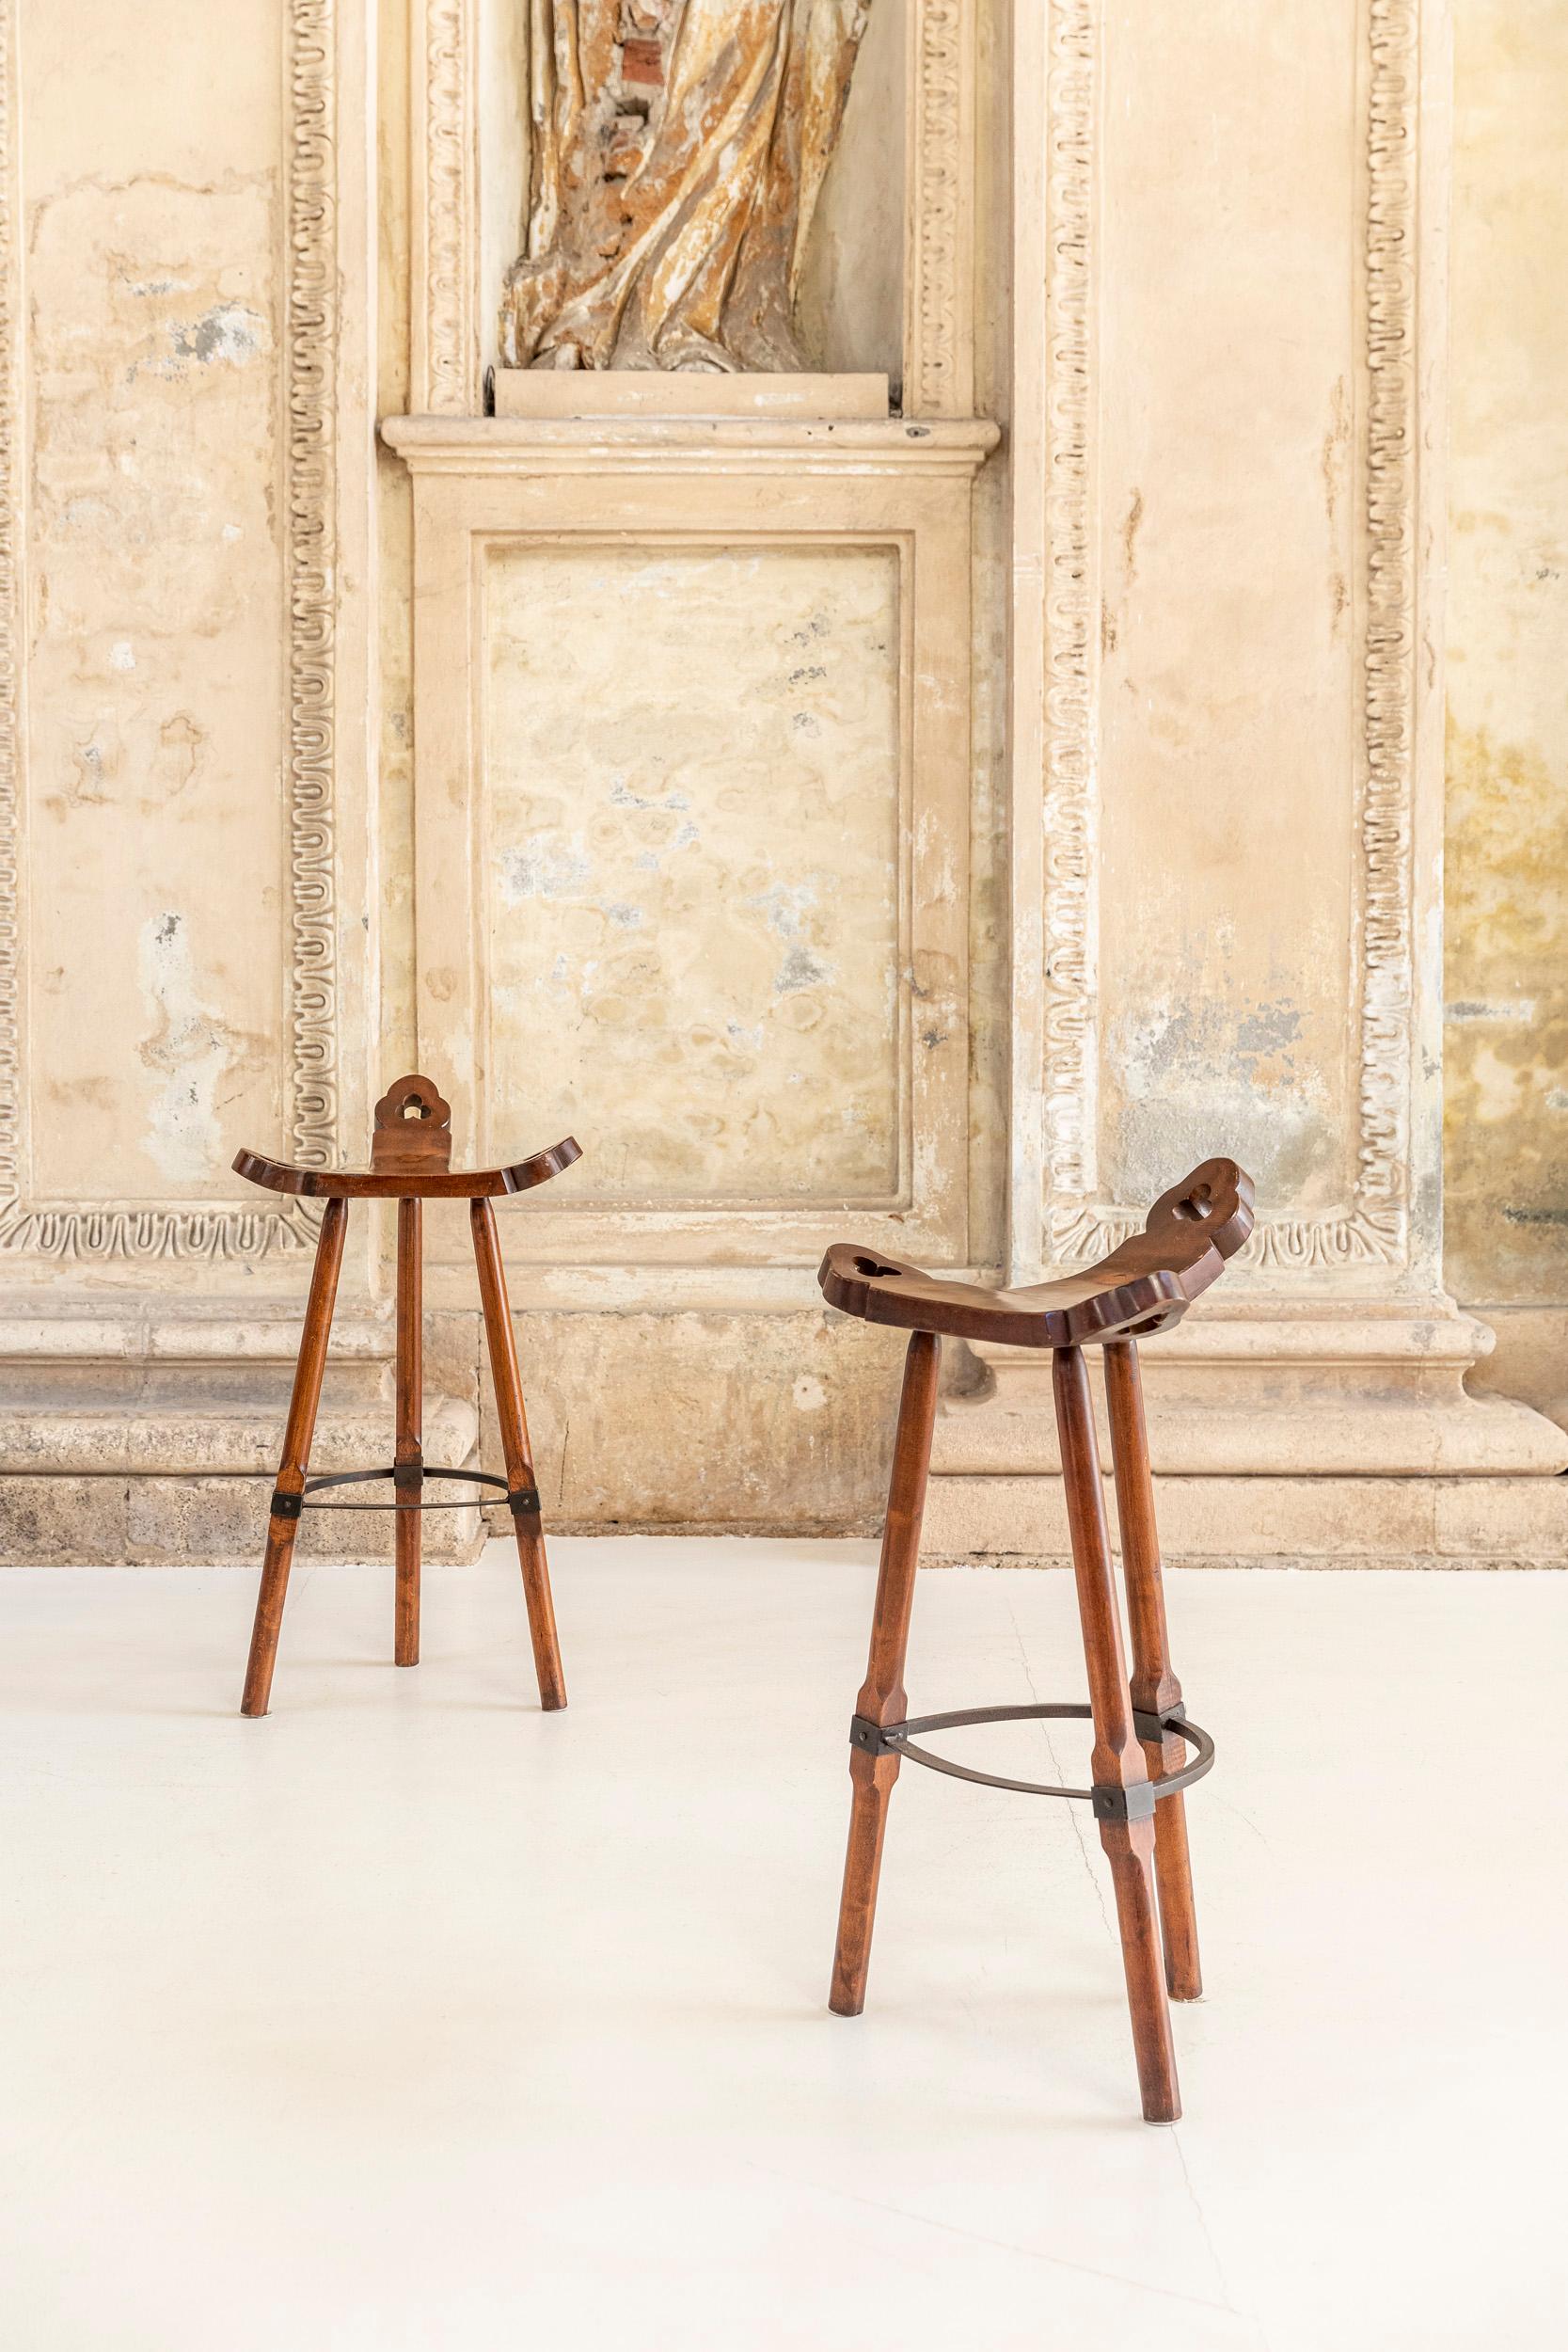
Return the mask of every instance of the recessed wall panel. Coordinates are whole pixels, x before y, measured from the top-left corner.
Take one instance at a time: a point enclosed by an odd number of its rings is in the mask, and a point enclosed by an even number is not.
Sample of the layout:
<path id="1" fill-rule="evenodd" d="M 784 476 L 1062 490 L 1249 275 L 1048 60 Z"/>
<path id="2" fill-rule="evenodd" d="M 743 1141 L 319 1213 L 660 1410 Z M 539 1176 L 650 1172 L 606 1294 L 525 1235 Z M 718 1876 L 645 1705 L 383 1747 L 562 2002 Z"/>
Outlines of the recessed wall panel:
<path id="1" fill-rule="evenodd" d="M 496 1133 L 548 1138 L 572 1129 L 587 1155 L 571 1181 L 581 1202 L 888 1201 L 901 1178 L 899 559 L 893 546 L 580 547 L 499 544 L 487 555 L 483 741 L 486 820 L 480 850 Z"/>

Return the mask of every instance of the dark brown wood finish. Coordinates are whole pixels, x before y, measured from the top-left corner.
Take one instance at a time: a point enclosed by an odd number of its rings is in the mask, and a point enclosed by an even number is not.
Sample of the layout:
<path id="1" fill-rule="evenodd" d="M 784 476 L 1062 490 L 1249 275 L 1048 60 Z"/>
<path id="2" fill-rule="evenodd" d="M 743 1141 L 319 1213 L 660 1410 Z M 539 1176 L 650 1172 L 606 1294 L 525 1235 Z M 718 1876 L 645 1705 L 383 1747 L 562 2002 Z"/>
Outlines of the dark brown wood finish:
<path id="1" fill-rule="evenodd" d="M 817 1279 L 829 1303 L 867 1321 L 1016 1345 L 1053 1348 L 1091 1343 L 1133 1330 L 1140 1334 L 1168 1328 L 1215 1279 L 1250 1234 L 1253 1219 L 1251 1181 L 1233 1162 L 1215 1158 L 1162 1196 L 1150 1212 L 1145 1230 L 1094 1266 L 1056 1280 L 1014 1290 L 984 1290 L 973 1284 L 943 1280 L 854 1244 L 835 1244 L 826 1254 Z"/>
<path id="2" fill-rule="evenodd" d="M 396 1081 L 375 1105 L 372 1154 L 372 1170 L 388 1172 L 438 1173 L 449 1169 L 451 1145 L 451 1107 L 430 1080 L 418 1073 L 411 1073 Z"/>
<path id="3" fill-rule="evenodd" d="M 319 1236 L 276 1488 L 282 1495 L 296 1496 L 302 1493 L 319 1405 L 346 1229 L 347 1202 L 333 1200 L 326 1208 Z M 266 1715 L 298 1520 L 270 1514 L 265 1554 L 242 1702 L 242 1713 L 252 1718 Z"/>
<path id="4" fill-rule="evenodd" d="M 509 1490 L 533 1495 L 535 1485 L 492 1200 L 543 1184 L 582 1156 L 573 1137 L 508 1168 L 452 1171 L 450 1106 L 430 1079 L 413 1073 L 395 1082 L 376 1104 L 371 1168 L 328 1170 L 291 1167 L 245 1150 L 233 1162 L 238 1174 L 273 1191 L 325 1200 L 325 1206 L 276 1492 L 285 1498 L 303 1496 L 350 1199 L 385 1199 L 398 1201 L 394 1483 L 396 1581 L 393 1653 L 399 1666 L 419 1662 L 422 1503 L 426 1499 L 422 1448 L 422 1200 L 430 1198 L 468 1200 Z M 531 1506 L 514 1511 L 532 1646 L 544 1708 L 562 1708 L 565 1695 L 537 1497 Z M 298 1518 L 272 1514 L 243 1706 L 247 1715 L 265 1714 Z"/>
<path id="5" fill-rule="evenodd" d="M 494 1212 L 485 1198 L 471 1202 L 470 1218 L 502 1448 L 511 1489 L 534 1489 L 535 1479 L 515 1350 L 515 1343 Z M 542 1705 L 547 1711 L 564 1707 L 566 1699 L 540 1514 L 536 1508 L 513 1512 L 532 1646 Z"/>
<path id="6" fill-rule="evenodd" d="M 1127 1592 L 1132 1660 L 1131 1696 L 1137 1711 L 1164 1715 L 1181 1704 L 1181 1688 L 1171 1665 L 1137 1343 L 1120 1340 L 1107 1344 L 1103 1352 L 1123 1570 Z M 1201 1995 L 1201 1975 L 1183 1794 L 1179 1792 L 1160 1802 L 1156 1816 L 1156 1868 L 1168 1993 L 1176 2000 L 1195 2000 Z M 1144 1759 L 1152 1779 L 1180 1771 L 1186 1759 L 1185 1742 L 1172 1733 L 1160 1741 L 1143 1741 Z"/>
<path id="7" fill-rule="evenodd" d="M 575 1139 L 568 1137 L 550 1149 L 511 1166 L 483 1170 L 414 1169 L 328 1170 L 293 1167 L 245 1149 L 236 1155 L 233 1169 L 247 1181 L 273 1191 L 304 1198 L 339 1199 L 395 1199 L 408 1197 L 449 1200 L 504 1197 L 537 1186 L 562 1171 L 582 1156 Z"/>
<path id="8" fill-rule="evenodd" d="M 418 1504 L 422 1495 L 422 1204 L 419 1199 L 404 1198 L 397 1203 L 395 1493 L 400 1503 Z M 419 1662 L 422 1514 L 417 1507 L 399 1508 L 394 1515 L 396 1576 L 394 1658 L 399 1666 L 411 1666 Z"/>
<path id="9" fill-rule="evenodd" d="M 873 1617 L 867 1673 L 857 1701 L 856 1713 L 882 1726 L 906 1719 L 908 1704 L 903 1679 L 918 1559 L 940 1369 L 940 1338 L 918 1330 L 909 1342 Z M 830 2008 L 840 2015 L 858 2015 L 863 2003 L 889 1801 L 900 1768 L 898 1756 L 851 1749 L 852 1808 L 830 2000 Z"/>
<path id="10" fill-rule="evenodd" d="M 1092 1772 L 1095 1785 L 1131 1788 L 1147 1782 L 1148 1772 L 1134 1725 L 1125 1668 L 1087 1370 L 1081 1350 L 1066 1347 L 1053 1356 L 1053 1386 L 1068 1517 L 1094 1728 Z M 1150 2122 L 1175 2122 L 1181 2113 L 1160 1948 L 1154 1866 L 1154 1820 L 1101 1822 L 1101 1843 L 1112 1870 L 1144 2116 Z"/>
<path id="11" fill-rule="evenodd" d="M 1094 1728 L 1095 1810 L 1113 1880 L 1144 2116 L 1172 2122 L 1180 2113 L 1167 1994 L 1193 1999 L 1201 1988 L 1185 1823 L 1180 1792 L 1150 1804 L 1149 1783 L 1182 1769 L 1188 1751 L 1177 1737 L 1143 1743 L 1133 1713 L 1164 1714 L 1180 1705 L 1180 1690 L 1171 1668 L 1135 1338 L 1170 1327 L 1245 1243 L 1254 1223 L 1252 1182 L 1233 1161 L 1213 1159 L 1160 1198 L 1143 1231 L 1097 1265 L 1050 1282 L 995 1293 L 934 1277 L 850 1243 L 830 1248 L 818 1276 L 826 1298 L 848 1314 L 911 1330 L 867 1672 L 857 1712 L 887 1730 L 908 1719 L 902 1677 L 935 1406 L 938 1334 L 1051 1349 L 1063 1481 Z M 853 1807 L 830 2006 L 843 2015 L 862 2010 L 889 1797 L 902 1758 L 863 1736 L 851 1748 Z M 1103 1344 L 1132 1632 L 1132 1677 L 1129 1685 L 1085 1360 L 1085 1344 Z"/>

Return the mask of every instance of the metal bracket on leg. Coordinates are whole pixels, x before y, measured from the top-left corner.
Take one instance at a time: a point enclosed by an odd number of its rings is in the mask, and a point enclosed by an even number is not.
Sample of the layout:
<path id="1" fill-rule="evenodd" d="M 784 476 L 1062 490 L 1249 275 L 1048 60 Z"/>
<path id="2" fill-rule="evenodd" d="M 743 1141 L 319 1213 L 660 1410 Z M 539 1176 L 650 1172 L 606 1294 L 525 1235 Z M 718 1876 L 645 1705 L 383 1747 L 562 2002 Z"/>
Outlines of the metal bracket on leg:
<path id="1" fill-rule="evenodd" d="M 1095 1784 L 1090 1792 L 1092 1813 L 1097 1821 L 1124 1823 L 1151 1819 L 1155 1812 L 1157 1795 L 1172 1793 L 1168 1788 L 1161 1790 L 1156 1783 L 1147 1780 L 1125 1787 L 1117 1784 Z"/>
<path id="2" fill-rule="evenodd" d="M 1100 1784 L 1087 1788 L 1045 1785 L 981 1772 L 957 1763 L 913 1743 L 915 1734 L 1003 1722 L 1048 1719 L 1093 1720 L 1087 1704 L 1052 1703 L 956 1710 L 882 1726 L 858 1714 L 851 1719 L 850 1745 L 874 1756 L 890 1753 L 956 1778 L 1022 1793 L 1066 1798 L 1089 1803 L 1097 1820 L 1108 1822 L 1135 1821 L 1152 1817 L 1157 1803 L 1191 1786 L 1212 1768 L 1215 1753 L 1213 1740 L 1177 1705 L 1159 1715 L 1134 1709 L 1133 1724 L 1140 1740 L 1155 1742 L 1170 1732 L 1196 1750 L 1194 1759 L 1178 1772 L 1129 1786 Z"/>
<path id="3" fill-rule="evenodd" d="M 897 1736 L 890 1737 L 886 1730 L 868 1719 L 856 1715 L 850 1722 L 850 1745 L 874 1756 L 885 1754 L 901 1752 Z M 904 1726 L 894 1726 L 895 1735 L 901 1732 Z"/>
<path id="4" fill-rule="evenodd" d="M 299 1494 L 292 1494 L 275 1488 L 271 1499 L 270 1515 L 274 1518 L 291 1521 L 300 1519 L 303 1508 L 303 1497 Z"/>
<path id="5" fill-rule="evenodd" d="M 537 1488 L 531 1486 L 507 1491 L 506 1499 L 508 1506 L 515 1517 L 531 1516 L 539 1517 L 541 1510 L 541 1499 Z"/>

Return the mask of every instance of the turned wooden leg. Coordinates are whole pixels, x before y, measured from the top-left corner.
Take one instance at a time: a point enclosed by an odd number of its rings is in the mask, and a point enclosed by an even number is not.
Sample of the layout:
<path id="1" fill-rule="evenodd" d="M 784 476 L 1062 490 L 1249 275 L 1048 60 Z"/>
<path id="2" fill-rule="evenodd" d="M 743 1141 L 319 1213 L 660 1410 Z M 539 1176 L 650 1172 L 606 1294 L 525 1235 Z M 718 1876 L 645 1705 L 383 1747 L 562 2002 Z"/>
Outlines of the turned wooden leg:
<path id="1" fill-rule="evenodd" d="M 1103 1350 L 1132 1663 L 1131 1692 L 1135 1710 L 1164 1715 L 1181 1703 L 1181 1688 L 1171 1667 L 1140 1372 L 1135 1343 L 1130 1340 L 1107 1343 Z M 1156 1813 L 1156 1867 L 1167 1987 L 1172 1999 L 1194 2000 L 1201 1994 L 1201 1977 L 1183 1795 L 1179 1793 L 1160 1802 Z M 1152 1777 L 1180 1771 L 1186 1759 L 1186 1743 L 1172 1733 L 1162 1740 L 1142 1742 L 1147 1766 Z"/>
<path id="2" fill-rule="evenodd" d="M 347 1202 L 340 1198 L 327 1200 L 319 1237 L 275 1492 L 241 1710 L 250 1718 L 266 1715 L 282 1614 L 298 1523 L 297 1515 L 279 1512 L 278 1501 L 302 1495 L 318 1407 L 346 1229 Z"/>
<path id="3" fill-rule="evenodd" d="M 1069 1346 L 1053 1354 L 1053 1385 L 1067 1505 L 1095 1735 L 1091 1764 L 1101 1842 L 1112 1869 L 1144 2117 L 1150 2122 L 1175 2122 L 1180 2113 L 1169 2014 L 1161 1959 L 1154 1871 L 1155 1829 L 1145 1761 L 1135 1731 L 1124 1662 L 1088 1379 L 1081 1350 Z"/>
<path id="4" fill-rule="evenodd" d="M 422 1499 L 422 1203 L 417 1197 L 398 1201 L 396 1317 L 396 1425 L 394 1491 L 398 1505 L 418 1505 Z M 419 1662 L 422 1514 L 417 1507 L 399 1507 L 394 1514 L 396 1574 L 394 1657 L 398 1666 L 413 1666 Z"/>
<path id="5" fill-rule="evenodd" d="M 531 1641 L 542 1706 L 547 1711 L 565 1707 L 566 1695 L 512 1323 L 496 1222 L 488 1199 L 475 1199 L 471 1204 L 471 1225 L 506 1473 L 512 1493 L 535 1496 L 531 1502 L 513 1509 Z"/>
<path id="6" fill-rule="evenodd" d="M 941 1343 L 937 1335 L 916 1330 L 909 1343 L 876 1595 L 867 1674 L 857 1701 L 858 1717 L 882 1726 L 904 1722 L 909 1708 L 903 1680 L 936 1404 Z M 888 1806 L 900 1760 L 894 1753 L 876 1755 L 851 1747 L 852 1808 L 830 2002 L 838 2015 L 858 2015 L 863 2010 Z"/>

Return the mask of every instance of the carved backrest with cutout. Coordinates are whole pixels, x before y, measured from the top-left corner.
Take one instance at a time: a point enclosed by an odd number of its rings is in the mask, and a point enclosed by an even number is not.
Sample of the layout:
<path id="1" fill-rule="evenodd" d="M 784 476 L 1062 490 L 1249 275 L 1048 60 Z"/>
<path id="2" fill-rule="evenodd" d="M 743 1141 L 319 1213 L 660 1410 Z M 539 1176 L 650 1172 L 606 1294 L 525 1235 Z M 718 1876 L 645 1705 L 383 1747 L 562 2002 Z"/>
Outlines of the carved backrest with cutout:
<path id="1" fill-rule="evenodd" d="M 1170 1328 L 1245 1244 L 1254 1227 L 1252 1180 L 1233 1161 L 1219 1157 L 1204 1163 L 1157 1200 L 1143 1230 L 1094 1265 L 1026 1288 L 989 1290 L 935 1277 L 849 1243 L 830 1248 L 819 1271 L 819 1283 L 830 1304 L 869 1322 L 1028 1347 L 1081 1345 Z"/>
<path id="2" fill-rule="evenodd" d="M 451 1107 L 432 1081 L 417 1073 L 398 1078 L 375 1104 L 372 1167 L 378 1172 L 446 1169 L 451 1164 Z"/>

